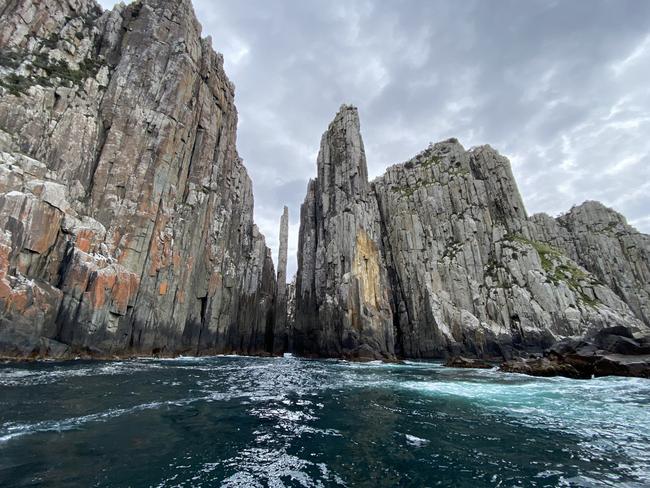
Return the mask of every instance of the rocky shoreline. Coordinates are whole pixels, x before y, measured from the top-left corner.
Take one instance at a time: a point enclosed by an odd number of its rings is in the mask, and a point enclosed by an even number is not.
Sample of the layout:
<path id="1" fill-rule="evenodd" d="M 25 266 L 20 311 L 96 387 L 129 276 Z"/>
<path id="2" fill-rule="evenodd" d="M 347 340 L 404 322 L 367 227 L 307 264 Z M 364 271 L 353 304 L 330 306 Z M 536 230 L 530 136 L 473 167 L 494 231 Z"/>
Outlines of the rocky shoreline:
<path id="1" fill-rule="evenodd" d="M 511 360 L 502 364 L 500 370 L 506 372 L 521 373 L 536 376 L 564 376 L 577 379 L 587 379 L 595 377 L 612 376 L 620 376 L 650 378 L 650 335 L 634 335 L 630 330 L 623 327 L 615 327 L 601 330 L 589 337 L 578 339 L 566 339 L 559 342 L 544 352 L 544 357 L 536 358 Z"/>
<path id="2" fill-rule="evenodd" d="M 561 376 L 576 379 L 589 379 L 597 377 L 612 376 L 637 377 L 650 379 L 650 335 L 635 334 L 629 329 L 621 326 L 603 329 L 590 336 L 582 338 L 568 338 L 560 341 L 545 351 L 542 356 L 536 355 L 511 359 L 503 362 L 457 356 L 449 359 L 445 363 L 446 367 L 458 368 L 487 369 L 496 367 L 503 372 L 524 374 L 532 376 L 547 377 Z"/>

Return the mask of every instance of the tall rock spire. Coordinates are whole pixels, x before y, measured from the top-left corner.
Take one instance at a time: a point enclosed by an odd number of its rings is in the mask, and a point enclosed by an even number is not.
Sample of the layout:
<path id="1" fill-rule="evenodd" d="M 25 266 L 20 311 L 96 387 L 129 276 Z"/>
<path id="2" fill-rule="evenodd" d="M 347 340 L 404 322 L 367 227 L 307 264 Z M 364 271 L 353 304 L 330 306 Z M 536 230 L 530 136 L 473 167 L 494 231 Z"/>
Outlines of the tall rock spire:
<path id="1" fill-rule="evenodd" d="M 279 354 L 287 350 L 288 337 L 287 324 L 287 282 L 286 278 L 288 249 L 288 238 L 289 218 L 288 207 L 284 206 L 283 212 L 280 222 L 277 281 L 278 285 L 277 291 L 276 306 L 275 336 L 273 347 L 273 352 Z"/>
<path id="2" fill-rule="evenodd" d="M 393 357 L 393 324 L 388 292 L 388 279 L 381 245 L 379 212 L 376 199 L 368 181 L 365 153 L 361 136 L 357 108 L 343 105 L 323 136 L 318 161 L 318 178 L 309 185 L 308 194 L 301 210 L 301 220 L 296 297 L 296 321 L 294 333 L 294 348 L 298 354 L 346 357 L 364 359 Z"/>
<path id="3" fill-rule="evenodd" d="M 278 297 L 286 295 L 286 277 L 288 248 L 288 236 L 289 218 L 288 207 L 284 206 L 283 215 L 281 216 L 279 238 L 278 267 Z"/>

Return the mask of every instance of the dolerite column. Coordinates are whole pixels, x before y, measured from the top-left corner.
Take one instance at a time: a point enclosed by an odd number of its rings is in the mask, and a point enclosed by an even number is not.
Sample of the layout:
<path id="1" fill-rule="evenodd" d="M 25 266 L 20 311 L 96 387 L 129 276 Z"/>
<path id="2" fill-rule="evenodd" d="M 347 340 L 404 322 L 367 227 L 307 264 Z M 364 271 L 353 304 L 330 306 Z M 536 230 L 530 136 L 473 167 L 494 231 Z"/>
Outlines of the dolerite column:
<path id="1" fill-rule="evenodd" d="M 286 278 L 288 247 L 288 236 L 289 218 L 288 209 L 285 205 L 280 224 L 278 262 L 278 269 L 277 280 L 278 286 L 277 290 L 275 334 L 273 349 L 274 354 L 281 354 L 286 351 L 288 346 L 287 315 L 287 287 Z"/>
<path id="2" fill-rule="evenodd" d="M 309 184 L 308 193 L 301 210 L 301 221 L 298 256 L 298 270 L 296 288 L 296 317 L 293 340 L 295 350 L 298 354 L 331 357 L 345 357 L 353 359 L 390 359 L 394 357 L 393 323 L 389 297 L 388 276 L 382 247 L 380 217 L 374 190 L 368 182 L 368 174 L 357 109 L 344 104 L 323 136 L 317 164 L 319 177 Z"/>

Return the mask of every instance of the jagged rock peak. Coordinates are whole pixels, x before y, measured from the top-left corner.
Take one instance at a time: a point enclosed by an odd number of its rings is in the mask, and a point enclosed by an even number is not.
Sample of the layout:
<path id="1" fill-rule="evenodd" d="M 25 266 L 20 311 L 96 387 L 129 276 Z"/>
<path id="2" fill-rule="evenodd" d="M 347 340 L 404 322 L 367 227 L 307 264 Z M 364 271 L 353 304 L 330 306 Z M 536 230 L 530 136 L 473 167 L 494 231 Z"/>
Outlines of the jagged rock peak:
<path id="1" fill-rule="evenodd" d="M 606 284 L 620 296 L 634 312 L 637 318 L 650 325 L 650 236 L 640 233 L 628 224 L 624 216 L 599 202 L 587 201 L 555 219 L 545 214 L 538 214 L 531 217 L 531 221 L 535 224 L 534 232 L 538 239 L 551 243 L 594 274 L 600 281 Z"/>
<path id="2" fill-rule="evenodd" d="M 297 353 L 358 358 L 390 358 L 394 357 L 392 316 L 388 293 L 388 277 L 382 251 L 379 209 L 368 182 L 366 160 L 356 108 L 343 105 L 323 136 L 317 162 L 318 177 L 309 183 L 307 196 L 301 208 L 301 219 L 296 290 L 296 306 L 293 344 Z"/>
<path id="3" fill-rule="evenodd" d="M 318 177 L 321 187 L 336 185 L 348 197 L 365 194 L 369 190 L 367 163 L 361 134 L 359 117 L 357 108 L 350 105 L 342 105 L 334 119 L 330 124 L 322 139 L 318 163 Z"/>
<path id="4" fill-rule="evenodd" d="M 280 222 L 279 239 L 277 286 L 275 325 L 275 333 L 273 349 L 278 354 L 285 352 L 288 348 L 289 334 L 289 330 L 287 330 L 287 275 L 288 241 L 289 219 L 289 211 L 287 206 L 284 207 Z"/>
<path id="5" fill-rule="evenodd" d="M 279 294 L 280 292 L 280 288 L 286 288 L 286 273 L 288 254 L 288 242 L 289 220 L 289 210 L 287 206 L 284 206 L 280 222 L 279 239 L 278 264 L 278 274 Z"/>

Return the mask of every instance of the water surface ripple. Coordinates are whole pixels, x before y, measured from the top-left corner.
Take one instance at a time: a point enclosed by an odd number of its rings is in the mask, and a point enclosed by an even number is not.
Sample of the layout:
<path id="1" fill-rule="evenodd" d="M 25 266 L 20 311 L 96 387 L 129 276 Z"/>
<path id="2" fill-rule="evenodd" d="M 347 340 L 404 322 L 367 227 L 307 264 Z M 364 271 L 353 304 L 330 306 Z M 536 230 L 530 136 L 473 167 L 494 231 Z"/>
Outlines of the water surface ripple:
<path id="1" fill-rule="evenodd" d="M 600 487 L 650 487 L 650 381 L 641 379 L 606 378 L 589 381 L 533 378 L 488 371 L 446 369 L 437 364 L 409 362 L 401 365 L 353 364 L 341 361 L 310 361 L 287 357 L 279 359 L 219 357 L 194 359 L 18 364 L 0 364 L 0 486 L 193 487 L 425 487 L 429 486 L 478 487 L 546 487 L 569 486 Z"/>

